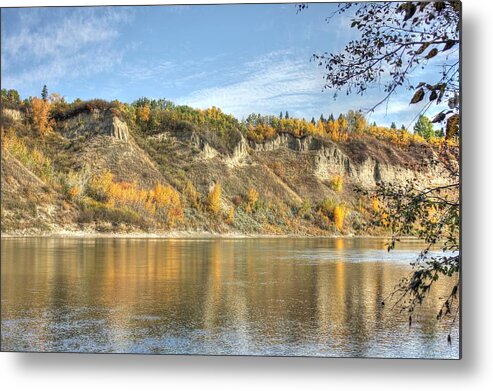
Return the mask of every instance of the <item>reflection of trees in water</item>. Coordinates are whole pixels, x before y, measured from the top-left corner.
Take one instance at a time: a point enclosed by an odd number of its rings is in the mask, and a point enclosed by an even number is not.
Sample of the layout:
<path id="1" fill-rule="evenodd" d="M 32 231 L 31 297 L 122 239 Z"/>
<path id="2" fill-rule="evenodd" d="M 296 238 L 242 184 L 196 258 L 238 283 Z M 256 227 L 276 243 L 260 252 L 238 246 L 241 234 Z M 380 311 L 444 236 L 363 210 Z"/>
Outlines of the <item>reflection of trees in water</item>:
<path id="1" fill-rule="evenodd" d="M 72 335 L 96 335 L 99 345 L 127 351 L 133 342 L 149 337 L 164 339 L 179 335 L 187 339 L 197 330 L 205 331 L 211 344 L 223 340 L 225 349 L 253 350 L 263 343 L 302 345 L 306 343 L 319 345 L 328 352 L 345 349 L 364 354 L 368 352 L 378 333 L 402 330 L 402 318 L 389 308 L 380 305 L 382 300 L 400 277 L 408 271 L 406 265 L 394 265 L 390 262 L 348 262 L 343 259 L 354 247 L 361 248 L 361 242 L 340 239 L 328 241 L 341 257 L 337 260 L 302 258 L 314 241 L 279 240 L 115 240 L 109 239 L 61 241 L 57 239 L 26 242 L 25 246 L 6 241 L 2 245 L 2 297 L 9 301 L 9 309 L 1 314 L 12 318 L 25 316 L 26 311 L 37 318 L 29 327 L 39 346 L 47 346 L 52 341 Z M 433 320 L 440 302 L 436 299 L 447 292 L 447 287 L 443 284 L 435 287 L 416 327 L 423 333 L 422 343 L 440 331 Z M 86 321 L 93 323 L 61 334 L 57 328 L 62 322 Z"/>

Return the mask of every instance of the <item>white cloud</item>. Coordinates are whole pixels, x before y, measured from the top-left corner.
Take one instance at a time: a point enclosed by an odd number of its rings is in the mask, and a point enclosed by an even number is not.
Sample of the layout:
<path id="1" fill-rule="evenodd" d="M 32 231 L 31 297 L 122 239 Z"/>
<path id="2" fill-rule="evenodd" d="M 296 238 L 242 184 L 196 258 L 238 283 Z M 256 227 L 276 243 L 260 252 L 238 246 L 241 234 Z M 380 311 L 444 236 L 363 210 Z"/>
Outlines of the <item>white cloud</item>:
<path id="1" fill-rule="evenodd" d="M 20 16 L 20 24 L 15 31 L 2 31 L 2 84 L 14 88 L 18 88 L 31 85 L 35 83 L 56 83 L 65 77 L 73 77 L 86 76 L 109 70 L 115 64 L 120 63 L 122 56 L 122 52 L 111 47 L 111 43 L 118 37 L 122 24 L 129 22 L 132 17 L 132 11 L 127 8 L 81 8 L 63 12 L 54 10 L 50 10 L 49 14 L 38 9 L 25 9 L 18 11 Z"/>
<path id="2" fill-rule="evenodd" d="M 221 86 L 199 89 L 186 96 L 178 97 L 177 102 L 200 108 L 215 106 L 220 107 L 223 111 L 234 114 L 239 117 L 245 116 L 252 112 L 277 113 L 281 110 L 290 110 L 294 115 L 297 111 L 302 116 L 307 108 L 315 106 L 320 99 L 322 84 L 321 74 L 313 63 L 309 62 L 304 56 L 300 57 L 288 51 L 270 53 L 233 69 L 227 69 L 220 73 L 224 75 L 229 75 L 229 79 L 223 79 Z"/>

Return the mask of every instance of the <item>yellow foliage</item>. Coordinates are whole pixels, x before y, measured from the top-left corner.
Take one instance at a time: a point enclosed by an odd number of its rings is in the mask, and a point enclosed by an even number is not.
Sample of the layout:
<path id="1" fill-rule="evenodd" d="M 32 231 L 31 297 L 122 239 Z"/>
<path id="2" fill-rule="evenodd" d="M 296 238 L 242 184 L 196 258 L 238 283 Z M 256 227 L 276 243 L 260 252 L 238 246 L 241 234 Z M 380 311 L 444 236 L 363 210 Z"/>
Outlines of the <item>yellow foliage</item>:
<path id="1" fill-rule="evenodd" d="M 379 199 L 375 197 L 373 198 L 372 199 L 372 209 L 374 212 L 378 212 L 380 208 L 379 201 Z"/>
<path id="2" fill-rule="evenodd" d="M 187 181 L 187 182 L 184 189 L 184 193 L 186 197 L 189 201 L 191 206 L 196 209 L 198 209 L 200 202 L 199 192 L 197 190 L 191 181 Z"/>
<path id="3" fill-rule="evenodd" d="M 107 201 L 109 197 L 110 191 L 113 181 L 113 174 L 108 171 L 104 171 L 101 175 L 93 177 L 90 182 L 89 186 L 92 191 L 98 200 Z"/>
<path id="4" fill-rule="evenodd" d="M 258 200 L 259 195 L 256 189 L 253 188 L 249 188 L 246 199 L 247 199 L 247 210 L 250 211 L 254 208 Z"/>
<path id="5" fill-rule="evenodd" d="M 343 190 L 343 176 L 341 175 L 336 175 L 332 177 L 330 184 L 331 189 L 339 193 L 340 192 Z"/>
<path id="6" fill-rule="evenodd" d="M 230 207 L 228 213 L 226 221 L 228 224 L 233 225 L 235 220 L 235 212 L 234 207 Z"/>
<path id="7" fill-rule="evenodd" d="M 44 155 L 42 151 L 36 148 L 29 148 L 24 141 L 18 137 L 12 129 L 6 132 L 2 132 L 2 150 L 7 151 L 29 168 L 39 175 L 43 179 L 49 181 L 53 179 L 52 176 L 54 170 L 51 159 Z"/>
<path id="8" fill-rule="evenodd" d="M 389 223 L 388 218 L 389 217 L 387 213 L 383 212 L 382 211 L 381 218 L 381 223 L 384 227 L 388 227 Z"/>
<path id="9" fill-rule="evenodd" d="M 343 231 L 344 222 L 346 214 L 346 208 L 344 205 L 340 204 L 334 208 L 333 213 L 334 219 L 334 223 L 336 227 L 339 231 Z"/>
<path id="10" fill-rule="evenodd" d="M 222 189 L 221 185 L 218 183 L 216 183 L 209 192 L 207 200 L 209 209 L 215 214 L 219 213 L 221 209 L 221 199 Z"/>
<path id="11" fill-rule="evenodd" d="M 135 182 L 115 182 L 112 173 L 107 171 L 99 175 L 92 178 L 90 182 L 90 188 L 94 196 L 100 201 L 111 207 L 127 208 L 142 214 L 162 216 L 169 226 L 173 226 L 178 222 L 183 221 L 184 214 L 179 193 L 172 187 L 168 185 L 157 184 L 154 188 L 148 190 L 140 188 Z"/>

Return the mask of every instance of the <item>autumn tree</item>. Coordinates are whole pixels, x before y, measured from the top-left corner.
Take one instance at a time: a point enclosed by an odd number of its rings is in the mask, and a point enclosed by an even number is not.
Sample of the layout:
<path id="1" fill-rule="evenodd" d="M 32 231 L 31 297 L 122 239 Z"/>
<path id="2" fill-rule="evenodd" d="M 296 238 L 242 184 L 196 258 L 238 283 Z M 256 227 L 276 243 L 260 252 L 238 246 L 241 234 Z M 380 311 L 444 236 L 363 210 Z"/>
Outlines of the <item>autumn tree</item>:
<path id="1" fill-rule="evenodd" d="M 213 185 L 208 194 L 207 200 L 209 209 L 212 213 L 218 215 L 221 209 L 221 201 L 222 189 L 221 184 L 217 183 Z"/>
<path id="2" fill-rule="evenodd" d="M 254 188 L 249 188 L 246 197 L 246 208 L 247 212 L 251 212 L 255 207 L 257 203 L 259 195 L 256 189 Z"/>
<path id="3" fill-rule="evenodd" d="M 364 95 L 370 87 L 383 84 L 384 95 L 367 110 L 372 111 L 382 104 L 387 102 L 402 89 L 408 89 L 410 104 L 426 103 L 422 112 L 426 111 L 433 103 L 439 105 L 441 111 L 433 118 L 433 122 L 446 122 L 446 138 L 450 139 L 459 135 L 460 121 L 459 58 L 461 5 L 459 1 L 438 2 L 390 2 L 340 3 L 337 11 L 328 17 L 328 22 L 338 15 L 351 12 L 350 27 L 356 30 L 359 36 L 348 43 L 341 52 L 316 54 L 312 58 L 326 69 L 325 88 Z M 454 321 L 458 315 L 461 261 L 459 240 L 460 212 L 459 149 L 453 145 L 444 144 L 428 164 L 443 172 L 448 181 L 438 186 L 426 186 L 413 180 L 401 186 L 390 183 L 379 183 L 376 190 L 368 192 L 378 207 L 374 224 L 382 224 L 382 214 L 386 216 L 385 223 L 391 230 L 390 251 L 403 236 L 416 235 L 424 240 L 427 246 L 420 254 L 409 277 L 402 280 L 393 293 L 402 310 L 408 311 L 411 324 L 414 309 L 425 300 L 431 288 L 440 277 L 452 278 L 454 282 L 449 295 L 444 298 L 436 318 L 448 316 Z M 432 75 L 416 84 L 411 81 L 416 72 L 423 69 L 428 70 L 421 75 Z M 443 254 L 430 257 L 430 249 L 437 244 L 441 245 Z M 300 11 L 307 5 L 298 5 Z"/>
<path id="4" fill-rule="evenodd" d="M 459 1 L 439 2 L 389 2 L 341 3 L 337 11 L 326 19 L 330 22 L 337 15 L 353 12 L 350 27 L 357 30 L 360 37 L 349 42 L 341 52 L 335 53 L 314 54 L 313 59 L 327 71 L 325 78 L 325 87 L 329 89 L 346 90 L 347 94 L 354 93 L 362 95 L 373 85 L 383 83 L 384 96 L 373 104 L 368 110 L 372 111 L 377 107 L 387 101 L 403 87 L 414 91 L 410 100 L 411 105 L 427 100 L 425 109 L 434 104 L 442 105 L 446 103 L 449 107 L 444 109 L 434 118 L 432 122 L 451 121 L 459 122 L 459 60 L 458 55 L 460 39 L 459 25 L 461 6 Z M 435 76 L 414 85 L 410 79 L 417 69 L 428 69 Z"/>
<path id="5" fill-rule="evenodd" d="M 45 135 L 51 130 L 50 121 L 50 104 L 48 100 L 45 100 L 34 97 L 31 102 L 31 120 L 34 126 L 38 131 L 41 135 Z"/>

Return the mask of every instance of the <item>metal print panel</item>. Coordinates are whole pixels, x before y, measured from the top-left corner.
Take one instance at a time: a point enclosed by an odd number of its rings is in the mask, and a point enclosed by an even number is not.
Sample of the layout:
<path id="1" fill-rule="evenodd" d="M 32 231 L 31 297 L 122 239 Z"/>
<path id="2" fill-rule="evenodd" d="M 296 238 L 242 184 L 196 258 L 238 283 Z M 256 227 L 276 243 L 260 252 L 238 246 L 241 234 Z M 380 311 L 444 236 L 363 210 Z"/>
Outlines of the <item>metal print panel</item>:
<path id="1" fill-rule="evenodd" d="M 1 350 L 5 352 L 61 352 L 460 359 L 460 2 L 366 2 L 362 3 L 318 3 L 8 8 L 1 8 L 1 196 Z"/>

